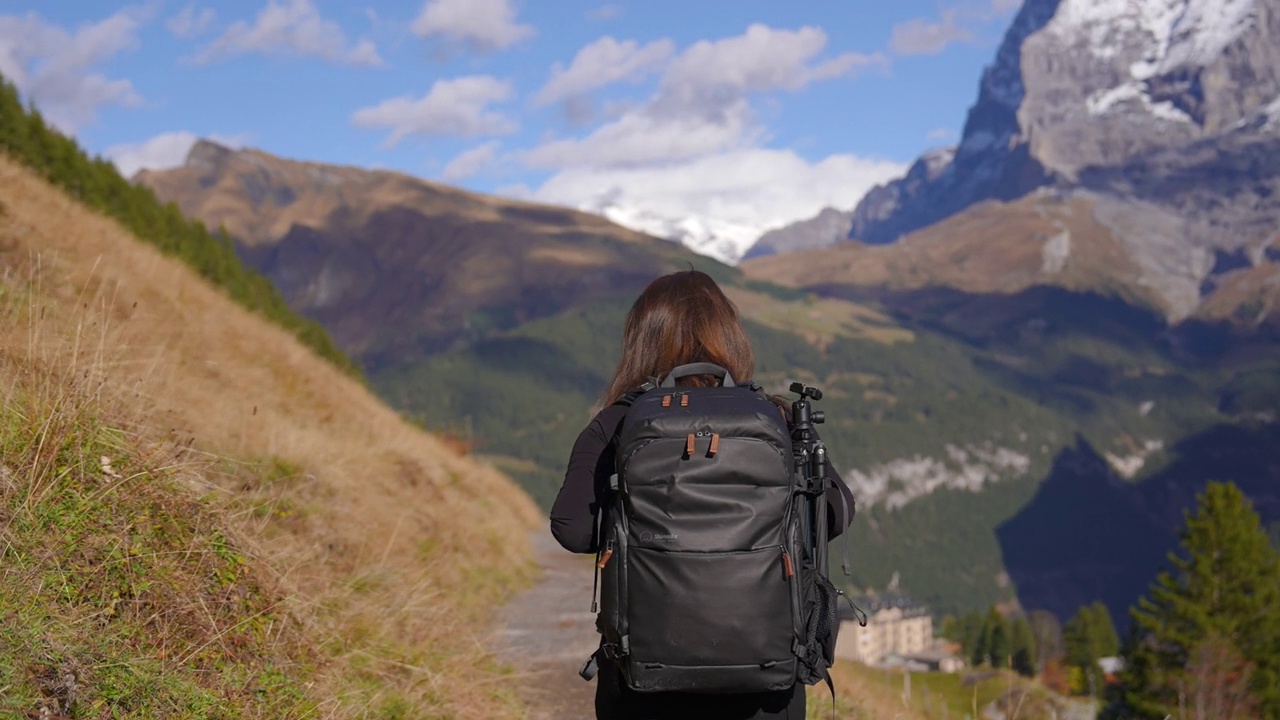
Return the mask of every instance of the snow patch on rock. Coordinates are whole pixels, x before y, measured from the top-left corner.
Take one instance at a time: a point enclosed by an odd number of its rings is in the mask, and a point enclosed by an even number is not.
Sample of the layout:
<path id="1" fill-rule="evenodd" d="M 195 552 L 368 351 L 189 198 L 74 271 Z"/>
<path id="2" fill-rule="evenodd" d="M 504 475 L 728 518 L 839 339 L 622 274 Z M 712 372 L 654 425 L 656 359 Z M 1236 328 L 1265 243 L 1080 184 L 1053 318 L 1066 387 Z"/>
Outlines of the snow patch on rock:
<path id="1" fill-rule="evenodd" d="M 1048 28 L 1063 37 L 1086 37 L 1090 53 L 1108 60 L 1118 53 L 1117 38 L 1139 36 L 1144 39 L 1142 59 L 1131 66 L 1130 73 L 1134 79 L 1143 80 L 1179 67 L 1206 64 L 1257 21 L 1257 0 L 1063 0 Z"/>

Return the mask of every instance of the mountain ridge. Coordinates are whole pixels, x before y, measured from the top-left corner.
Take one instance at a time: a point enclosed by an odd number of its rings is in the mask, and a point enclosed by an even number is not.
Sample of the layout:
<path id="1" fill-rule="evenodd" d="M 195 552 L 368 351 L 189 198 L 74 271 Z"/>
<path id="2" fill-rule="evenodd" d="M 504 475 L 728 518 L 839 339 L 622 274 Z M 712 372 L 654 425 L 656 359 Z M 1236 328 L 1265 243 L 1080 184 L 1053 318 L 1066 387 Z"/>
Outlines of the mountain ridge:
<path id="1" fill-rule="evenodd" d="M 711 268 L 715 262 L 667 241 L 646 236 L 589 213 L 486 196 L 423 181 L 407 175 L 286 160 L 255 150 L 232 151 L 207 142 L 197 144 L 183 168 L 140 173 L 137 180 L 194 216 L 226 228 L 237 241 L 242 255 L 276 284 L 299 312 L 318 319 L 369 369 L 427 355 L 472 337 L 552 313 L 582 298 L 610 296 L 622 288 L 638 289 L 662 270 L 695 263 Z M 367 322 L 370 317 L 387 318 L 386 324 Z M 519 278 L 518 282 L 495 282 L 493 278 Z"/>

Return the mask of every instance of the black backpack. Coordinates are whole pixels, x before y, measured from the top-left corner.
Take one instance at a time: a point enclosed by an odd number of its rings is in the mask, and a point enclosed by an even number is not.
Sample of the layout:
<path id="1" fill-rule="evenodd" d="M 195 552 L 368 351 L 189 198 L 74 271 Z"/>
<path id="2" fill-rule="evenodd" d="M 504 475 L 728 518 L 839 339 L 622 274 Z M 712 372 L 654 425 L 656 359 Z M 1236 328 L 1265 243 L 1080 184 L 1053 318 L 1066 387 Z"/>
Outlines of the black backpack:
<path id="1" fill-rule="evenodd" d="M 741 386 L 721 367 L 701 363 L 677 367 L 655 388 L 651 384 L 624 398 L 631 406 L 615 437 L 617 465 L 602 517 L 597 565 L 600 599 L 597 627 L 603 637 L 600 651 L 612 660 L 630 688 L 643 692 L 741 693 L 786 690 L 798 680 L 811 684 L 829 678 L 826 669 L 834 659 L 837 594 L 825 577 L 825 556 L 806 540 L 816 502 L 826 506 L 821 494 L 804 485 L 785 414 L 754 383 Z M 714 375 L 723 379 L 718 387 L 676 387 L 676 379 L 692 375 Z M 594 675 L 594 662 L 589 661 L 583 677 Z M 824 572 L 818 572 L 814 554 L 820 555 Z"/>

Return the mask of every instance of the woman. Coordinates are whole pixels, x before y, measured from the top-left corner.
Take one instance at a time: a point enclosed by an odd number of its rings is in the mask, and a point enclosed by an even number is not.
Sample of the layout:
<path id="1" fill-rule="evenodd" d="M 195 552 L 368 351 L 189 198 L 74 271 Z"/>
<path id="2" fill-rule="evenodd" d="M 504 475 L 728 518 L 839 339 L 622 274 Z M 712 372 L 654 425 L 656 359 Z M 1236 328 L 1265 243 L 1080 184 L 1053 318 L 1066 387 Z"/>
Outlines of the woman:
<path id="1" fill-rule="evenodd" d="M 597 552 L 596 524 L 608 490 L 609 477 L 614 473 L 615 449 L 611 443 L 628 409 L 617 401 L 650 378 L 662 377 L 679 365 L 700 362 L 718 364 L 743 383 L 754 376 L 754 355 L 735 308 L 709 275 L 690 269 L 654 279 L 634 303 L 624 325 L 622 358 L 602 400 L 604 407 L 579 435 L 571 453 L 565 479 L 551 512 L 551 530 L 562 546 L 575 553 Z M 733 695 L 703 695 L 688 693 L 636 693 L 627 687 L 615 665 L 602 658 L 596 694 L 596 717 L 600 720 L 669 720 L 676 718 L 743 720 L 759 718 L 804 719 L 806 693 L 799 683 L 784 691 Z M 832 471 L 833 486 L 827 497 L 830 537 L 838 536 L 849 524 L 854 499 L 842 480 Z M 680 380 L 683 385 L 708 386 L 718 382 L 711 376 L 694 376 Z M 787 411 L 786 402 L 779 398 L 774 401 Z"/>

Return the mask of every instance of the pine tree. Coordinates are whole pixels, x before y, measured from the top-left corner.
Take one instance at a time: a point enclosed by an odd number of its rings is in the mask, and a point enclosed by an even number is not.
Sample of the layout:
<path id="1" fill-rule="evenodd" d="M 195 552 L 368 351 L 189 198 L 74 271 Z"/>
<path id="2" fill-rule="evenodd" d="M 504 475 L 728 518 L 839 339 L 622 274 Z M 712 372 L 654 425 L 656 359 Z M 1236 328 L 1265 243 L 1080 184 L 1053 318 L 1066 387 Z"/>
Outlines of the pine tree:
<path id="1" fill-rule="evenodd" d="M 1093 652 L 1093 644 L 1090 640 L 1093 617 L 1087 606 L 1079 609 L 1075 615 L 1067 621 L 1063 628 L 1064 658 L 1067 665 L 1084 668 L 1091 666 L 1097 659 Z"/>
<path id="2" fill-rule="evenodd" d="M 1034 677 L 1037 673 L 1037 654 L 1034 634 L 1030 622 L 1024 617 L 1019 617 L 1010 622 L 1010 643 L 1013 669 L 1023 676 Z"/>
<path id="3" fill-rule="evenodd" d="M 1157 718 L 1187 716 L 1186 704 L 1197 677 L 1221 678 L 1223 683 L 1245 684 L 1249 693 L 1245 706 L 1256 706 L 1261 718 L 1280 720 L 1280 560 L 1251 505 L 1234 484 L 1210 483 L 1199 499 L 1197 513 L 1187 515 L 1180 553 L 1170 555 L 1173 572 L 1162 572 L 1131 613 L 1139 635 L 1128 653 L 1128 666 L 1122 674 L 1117 716 Z"/>
<path id="4" fill-rule="evenodd" d="M 984 630 L 984 644 L 985 654 L 992 667 L 1007 667 L 1011 652 L 1010 633 L 1008 621 L 994 606 L 987 614 Z"/>
<path id="5" fill-rule="evenodd" d="M 1120 642 L 1110 613 L 1106 605 L 1099 601 L 1085 609 L 1092 617 L 1089 627 L 1090 635 L 1089 640 L 1095 658 L 1112 657 L 1117 655 L 1120 650 Z"/>
<path id="6" fill-rule="evenodd" d="M 984 636 L 984 617 L 982 613 L 975 611 L 962 616 L 957 622 L 957 635 L 956 639 L 961 645 L 970 665 L 975 667 L 981 664 L 982 660 L 985 656 L 986 650 L 983 644 Z"/>

